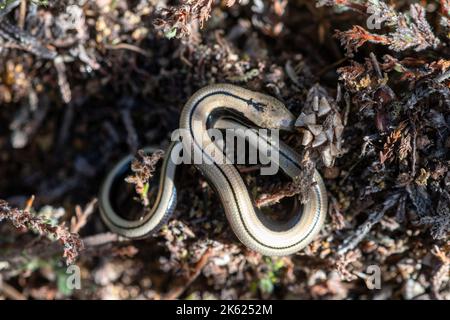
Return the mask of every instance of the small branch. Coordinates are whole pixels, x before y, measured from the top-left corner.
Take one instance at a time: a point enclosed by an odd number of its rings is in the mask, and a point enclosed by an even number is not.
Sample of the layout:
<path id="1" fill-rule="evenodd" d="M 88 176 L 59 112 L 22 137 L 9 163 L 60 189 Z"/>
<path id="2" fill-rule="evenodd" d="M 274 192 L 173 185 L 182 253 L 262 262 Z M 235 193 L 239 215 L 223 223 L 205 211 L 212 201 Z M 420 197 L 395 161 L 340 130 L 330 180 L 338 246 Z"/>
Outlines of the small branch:
<path id="1" fill-rule="evenodd" d="M 71 222 L 70 231 L 73 233 L 77 233 L 85 226 L 90 215 L 93 213 L 97 203 L 97 197 L 87 204 L 87 205 L 83 211 L 80 206 L 76 205 L 75 212 L 76 216 L 72 217 Z"/>
<path id="2" fill-rule="evenodd" d="M 18 229 L 30 229 L 35 231 L 44 236 L 61 241 L 64 247 L 63 257 L 65 258 L 68 265 L 72 264 L 76 259 L 80 252 L 83 248 L 83 244 L 79 237 L 79 235 L 75 233 L 71 233 L 64 225 L 54 226 L 50 224 L 41 217 L 33 215 L 27 210 L 22 210 L 10 207 L 6 201 L 0 200 L 0 223 L 3 219 L 11 221 L 14 226 Z"/>
<path id="3" fill-rule="evenodd" d="M 117 242 L 127 241 L 129 239 L 119 236 L 118 234 L 107 232 L 108 233 L 103 233 L 83 238 L 83 242 L 86 248 L 101 246 L 107 244 Z"/>
<path id="4" fill-rule="evenodd" d="M 400 197 L 400 193 L 396 193 L 383 202 L 381 210 L 375 210 L 369 214 L 367 220 L 356 229 L 353 234 L 346 238 L 343 242 L 338 248 L 337 255 L 340 256 L 345 254 L 349 251 L 354 249 L 366 236 L 374 225 L 381 221 L 385 213 L 395 205 L 398 201 Z"/>
<path id="5" fill-rule="evenodd" d="M 134 52 L 142 55 L 146 57 L 151 57 L 151 54 L 148 52 L 142 49 L 137 46 L 131 44 L 125 43 L 118 43 L 120 44 L 112 45 L 105 45 L 105 48 L 109 50 L 126 50 Z"/>
<path id="6" fill-rule="evenodd" d="M 444 300 L 444 299 L 440 292 L 441 287 L 445 280 L 445 277 L 449 274 L 450 268 L 450 260 L 442 250 L 435 246 L 432 252 L 440 261 L 439 265 L 434 271 L 431 280 L 430 279 L 431 285 L 431 292 L 434 298 L 438 300 Z"/>
<path id="7" fill-rule="evenodd" d="M 171 300 L 178 299 L 187 289 L 198 277 L 203 269 L 209 261 L 210 258 L 213 252 L 212 248 L 208 248 L 196 264 L 193 271 L 192 271 L 184 285 L 180 286 L 177 287 L 171 290 L 165 295 L 163 299 L 166 300 Z"/>
<path id="8" fill-rule="evenodd" d="M 131 168 L 133 174 L 129 176 L 125 179 L 126 182 L 134 185 L 135 191 L 139 196 L 144 207 L 148 207 L 150 205 L 149 198 L 149 183 L 155 172 L 156 166 L 159 161 L 164 155 L 164 151 L 160 150 L 156 151 L 151 155 L 146 155 L 144 151 L 139 149 L 137 157 L 132 161 Z"/>
<path id="9" fill-rule="evenodd" d="M 440 83 L 444 82 L 446 80 L 450 77 L 450 70 L 449 70 L 444 73 L 440 75 L 435 78 L 435 82 Z"/>
<path id="10" fill-rule="evenodd" d="M 126 108 L 120 111 L 121 116 L 126 129 L 128 134 L 127 137 L 127 143 L 132 153 L 135 153 L 137 149 L 139 143 L 138 140 L 138 135 L 135 128 L 131 115 L 130 110 Z"/>
<path id="11" fill-rule="evenodd" d="M 19 28 L 23 30 L 25 26 L 25 22 L 27 9 L 27 0 L 21 0 L 20 5 L 19 22 L 18 21 Z"/>
<path id="12" fill-rule="evenodd" d="M 27 300 L 27 298 L 21 293 L 13 287 L 4 281 L 3 280 L 1 274 L 0 276 L 0 292 L 4 294 L 6 298 L 13 300 Z"/>
<path id="13" fill-rule="evenodd" d="M 417 140 L 417 130 L 415 125 L 412 121 L 411 125 L 412 131 L 412 143 L 411 141 L 412 147 L 412 154 L 411 173 L 411 177 L 415 178 L 416 172 L 416 166 Z"/>
<path id="14" fill-rule="evenodd" d="M 378 61 L 374 53 L 372 51 L 370 54 L 370 58 L 371 58 L 374 69 L 377 75 L 378 79 L 383 79 L 383 74 L 382 74 L 380 66 Z"/>
<path id="15" fill-rule="evenodd" d="M 58 83 L 60 90 L 60 92 L 64 102 L 67 104 L 71 101 L 72 97 L 72 92 L 67 77 L 66 67 L 62 57 L 61 56 L 57 56 L 53 61 L 58 77 Z"/>
<path id="16" fill-rule="evenodd" d="M 2 16 L 0 16 L 0 37 L 1 37 L 17 46 L 18 49 L 24 50 L 29 52 L 35 55 L 40 58 L 45 59 L 52 60 L 57 57 L 57 52 L 48 48 L 38 39 L 16 26 L 12 24 L 6 19 Z"/>

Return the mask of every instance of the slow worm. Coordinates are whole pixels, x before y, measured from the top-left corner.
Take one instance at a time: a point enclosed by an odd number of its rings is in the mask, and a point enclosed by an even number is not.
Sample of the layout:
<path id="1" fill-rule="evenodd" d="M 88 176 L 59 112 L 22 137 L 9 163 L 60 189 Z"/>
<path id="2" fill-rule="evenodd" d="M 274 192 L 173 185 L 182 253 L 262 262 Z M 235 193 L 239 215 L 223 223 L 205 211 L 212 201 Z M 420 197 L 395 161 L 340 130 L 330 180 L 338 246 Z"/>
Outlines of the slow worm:
<path id="1" fill-rule="evenodd" d="M 209 159 L 210 162 L 195 164 L 219 196 L 227 218 L 234 232 L 241 242 L 249 248 L 268 256 L 285 256 L 297 252 L 310 243 L 322 228 L 327 212 L 327 197 L 325 187 L 320 175 L 316 170 L 308 202 L 295 210 L 295 214 L 286 221 L 273 220 L 264 215 L 255 207 L 254 202 L 240 174 L 234 165 L 216 161 L 214 156 L 223 152 L 210 136 L 204 134 L 210 127 L 225 129 L 267 128 L 292 131 L 295 118 L 281 102 L 270 96 L 227 84 L 218 84 L 205 87 L 196 92 L 185 105 L 180 118 L 180 128 L 190 133 L 180 141 L 173 142 L 166 151 L 161 173 L 157 198 L 151 210 L 138 220 L 126 220 L 117 214 L 111 204 L 111 189 L 118 176 L 128 168 L 132 158 L 128 156 L 118 163 L 107 176 L 100 190 L 100 210 L 103 220 L 112 231 L 130 238 L 142 238 L 155 232 L 166 223 L 173 212 L 176 204 L 177 191 L 174 182 L 176 164 L 173 160 L 179 155 L 181 149 L 192 159 L 196 156 Z M 293 179 L 301 173 L 300 156 L 284 143 L 276 141 L 267 136 L 261 136 L 255 131 L 256 138 L 245 137 L 251 147 L 264 147 L 278 153 L 277 163 L 285 175 Z M 147 153 L 157 149 L 146 148 Z M 210 146 L 205 150 L 204 145 Z"/>

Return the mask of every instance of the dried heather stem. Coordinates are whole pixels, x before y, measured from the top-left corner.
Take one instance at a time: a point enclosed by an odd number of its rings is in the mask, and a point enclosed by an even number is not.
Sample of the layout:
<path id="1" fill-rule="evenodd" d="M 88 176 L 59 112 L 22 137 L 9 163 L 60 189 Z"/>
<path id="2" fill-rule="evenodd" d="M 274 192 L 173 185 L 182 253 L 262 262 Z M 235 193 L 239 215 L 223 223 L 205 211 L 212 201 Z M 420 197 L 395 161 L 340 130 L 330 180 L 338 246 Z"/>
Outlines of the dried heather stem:
<path id="1" fill-rule="evenodd" d="M 41 235 L 44 235 L 51 239 L 59 240 L 63 244 L 64 248 L 63 256 L 66 260 L 67 265 L 73 264 L 83 247 L 83 244 L 79 237 L 79 235 L 75 233 L 71 233 L 64 225 L 53 226 L 43 219 L 30 213 L 28 210 L 22 210 L 10 207 L 6 201 L 0 199 L 0 222 L 5 219 L 10 221 L 17 229 L 33 229 Z"/>

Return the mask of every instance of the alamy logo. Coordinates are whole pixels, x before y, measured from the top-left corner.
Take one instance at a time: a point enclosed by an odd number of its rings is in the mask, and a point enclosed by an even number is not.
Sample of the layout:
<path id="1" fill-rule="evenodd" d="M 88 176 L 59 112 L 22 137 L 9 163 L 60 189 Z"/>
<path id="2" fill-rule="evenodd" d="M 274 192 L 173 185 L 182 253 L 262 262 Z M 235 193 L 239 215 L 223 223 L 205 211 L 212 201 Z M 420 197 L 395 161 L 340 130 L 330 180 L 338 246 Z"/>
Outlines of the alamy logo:
<path id="1" fill-rule="evenodd" d="M 379 266 L 377 265 L 369 265 L 367 268 L 367 274 L 368 274 L 365 280 L 368 289 L 373 290 L 377 289 L 377 290 L 381 289 L 381 271 Z"/>
<path id="2" fill-rule="evenodd" d="M 79 267 L 75 265 L 71 265 L 67 268 L 66 273 L 68 276 L 66 280 L 66 287 L 72 290 L 80 290 L 81 288 L 81 271 Z"/>
<path id="3" fill-rule="evenodd" d="M 204 130 L 200 127 L 200 123 L 194 124 L 192 130 L 184 129 L 178 129 L 173 132 L 171 137 L 172 141 L 182 141 L 175 148 L 171 154 L 171 160 L 176 164 L 206 164 L 210 165 L 215 164 L 261 165 L 260 171 L 261 175 L 274 175 L 278 173 L 279 167 L 279 134 L 278 130 L 270 129 L 254 129 L 242 127 L 232 128 L 221 130 L 215 128 Z"/>
<path id="4" fill-rule="evenodd" d="M 367 14 L 369 14 L 369 16 L 367 20 L 367 28 L 370 30 L 377 30 L 381 29 L 384 18 L 383 18 L 380 10 L 378 10 L 373 6 L 369 6 L 367 9 Z"/>

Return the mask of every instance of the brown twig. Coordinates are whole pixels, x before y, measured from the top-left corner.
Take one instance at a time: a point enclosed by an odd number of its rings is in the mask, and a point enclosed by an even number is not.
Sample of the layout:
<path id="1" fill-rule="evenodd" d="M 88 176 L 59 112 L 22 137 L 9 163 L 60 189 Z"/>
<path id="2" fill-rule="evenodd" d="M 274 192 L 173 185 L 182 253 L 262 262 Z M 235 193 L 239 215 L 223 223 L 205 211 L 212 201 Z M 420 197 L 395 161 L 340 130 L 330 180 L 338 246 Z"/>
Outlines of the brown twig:
<path id="1" fill-rule="evenodd" d="M 54 226 L 45 221 L 43 218 L 33 215 L 28 211 L 10 207 L 6 201 L 0 200 L 0 222 L 5 219 L 11 221 L 14 226 L 18 229 L 32 229 L 42 235 L 59 240 L 63 244 L 64 250 L 63 257 L 65 257 L 67 265 L 74 263 L 79 253 L 83 248 L 83 244 L 78 235 L 79 234 L 71 233 L 64 225 Z"/>
<path id="2" fill-rule="evenodd" d="M 337 253 L 338 256 L 344 255 L 349 251 L 354 249 L 365 237 L 369 232 L 374 225 L 381 221 L 385 213 L 397 203 L 400 197 L 400 193 L 395 193 L 383 202 L 381 210 L 376 209 L 369 214 L 367 220 L 362 224 L 350 235 L 346 238 L 338 248 Z"/>
<path id="3" fill-rule="evenodd" d="M 411 173 L 411 177 L 413 177 L 414 178 L 416 174 L 416 163 L 417 143 L 417 130 L 415 125 L 414 122 L 411 122 L 412 135 L 412 139 L 411 143 L 412 145 L 412 149 L 411 153 L 412 153 Z"/>
<path id="4" fill-rule="evenodd" d="M 72 217 L 70 227 L 70 231 L 73 233 L 77 233 L 85 226 L 90 215 L 93 213 L 97 203 L 98 199 L 96 198 L 95 198 L 88 203 L 84 210 L 83 211 L 79 205 L 76 206 L 75 211 L 75 216 Z"/>
<path id="5" fill-rule="evenodd" d="M 436 246 L 432 252 L 440 261 L 440 265 L 434 270 L 431 280 L 430 279 L 431 285 L 431 291 L 434 298 L 438 300 L 444 300 L 440 292 L 441 287 L 444 282 L 445 277 L 448 276 L 450 269 L 450 258 L 446 256 L 445 252 L 444 252 Z"/>
<path id="6" fill-rule="evenodd" d="M 6 298 L 13 300 L 27 300 L 27 299 L 23 294 L 13 287 L 7 283 L 3 280 L 1 274 L 0 276 L 0 292 L 4 294 Z"/>
<path id="7" fill-rule="evenodd" d="M 131 152 L 135 153 L 138 147 L 139 142 L 138 141 L 138 135 L 135 128 L 133 120 L 131 116 L 130 110 L 127 108 L 123 109 L 122 109 L 120 113 L 122 117 L 122 119 L 128 134 L 127 137 L 127 142 Z"/>
<path id="8" fill-rule="evenodd" d="M 83 238 L 83 244 L 84 242 L 86 248 L 100 246 L 111 243 L 124 241 L 128 241 L 128 239 L 120 236 L 117 234 L 109 232 L 104 233 L 98 234 Z"/>
<path id="9" fill-rule="evenodd" d="M 194 268 L 190 274 L 187 278 L 185 283 L 181 286 L 176 287 L 171 290 L 165 295 L 163 299 L 167 300 L 171 300 L 178 299 L 186 290 L 197 278 L 200 274 L 202 270 L 206 265 L 208 263 L 211 256 L 213 252 L 212 248 L 208 248 L 196 264 Z"/>
<path id="10" fill-rule="evenodd" d="M 137 46 L 131 44 L 125 43 L 118 43 L 120 44 L 112 45 L 105 45 L 105 48 L 109 50 L 126 50 L 138 53 L 146 57 L 151 57 L 151 54 L 148 52 L 142 49 Z"/>
<path id="11" fill-rule="evenodd" d="M 53 60 L 57 56 L 57 52 L 49 49 L 46 45 L 39 40 L 9 22 L 5 17 L 0 20 L 0 36 L 6 40 L 16 45 L 19 49 L 27 51 L 35 55 L 40 58 L 45 59 Z"/>
<path id="12" fill-rule="evenodd" d="M 27 0 L 21 0 L 20 6 L 19 19 L 18 24 L 20 28 L 21 29 L 23 30 L 25 26 L 26 13 L 27 9 Z"/>

